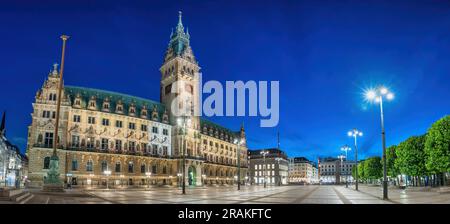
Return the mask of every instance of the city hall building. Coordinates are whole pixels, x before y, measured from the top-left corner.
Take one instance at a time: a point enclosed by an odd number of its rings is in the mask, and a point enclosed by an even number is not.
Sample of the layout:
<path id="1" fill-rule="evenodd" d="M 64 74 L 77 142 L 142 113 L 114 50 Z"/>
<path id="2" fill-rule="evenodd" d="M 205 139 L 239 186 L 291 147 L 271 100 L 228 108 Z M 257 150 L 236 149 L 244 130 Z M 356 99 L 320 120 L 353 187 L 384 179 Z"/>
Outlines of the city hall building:
<path id="1" fill-rule="evenodd" d="M 172 103 L 178 95 L 190 99 L 189 104 L 178 103 L 179 110 L 200 107 L 202 103 L 198 101 L 199 97 L 199 81 L 195 74 L 199 72 L 200 68 L 190 46 L 190 36 L 183 26 L 180 13 L 177 27 L 171 35 L 169 44 L 161 67 L 160 102 L 110 91 L 67 85 L 63 85 L 60 122 L 57 143 L 57 153 L 60 162 L 59 166 L 60 178 L 66 183 L 72 186 L 95 187 L 105 187 L 107 182 L 110 187 L 120 187 L 158 185 L 180 185 L 182 178 L 182 147 L 185 147 L 185 181 L 186 185 L 200 186 L 206 184 L 235 184 L 237 180 L 238 156 L 240 156 L 241 180 L 243 184 L 247 170 L 247 153 L 245 132 L 243 126 L 236 132 L 196 116 L 183 117 L 174 115 L 171 110 Z M 37 92 L 33 105 L 32 122 L 28 129 L 27 155 L 29 159 L 29 170 L 28 177 L 32 186 L 41 187 L 48 171 L 53 148 L 58 86 L 60 75 L 56 64 L 43 85 Z M 185 82 L 184 89 L 172 84 L 181 80 Z M 179 124 L 180 117 L 189 121 L 187 126 Z M 172 93 L 171 88 L 178 88 L 179 93 Z"/>

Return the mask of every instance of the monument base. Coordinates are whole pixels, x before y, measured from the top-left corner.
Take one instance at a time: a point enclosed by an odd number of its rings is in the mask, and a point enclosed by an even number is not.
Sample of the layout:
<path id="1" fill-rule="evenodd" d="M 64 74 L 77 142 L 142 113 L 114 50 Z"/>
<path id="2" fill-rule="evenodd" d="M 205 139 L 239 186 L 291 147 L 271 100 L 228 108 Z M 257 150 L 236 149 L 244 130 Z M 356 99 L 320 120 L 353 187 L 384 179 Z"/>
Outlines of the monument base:
<path id="1" fill-rule="evenodd" d="M 52 184 L 47 183 L 49 184 L 44 184 L 43 187 L 42 191 L 49 192 L 64 192 L 64 188 L 63 184 L 56 184 L 52 183 Z"/>

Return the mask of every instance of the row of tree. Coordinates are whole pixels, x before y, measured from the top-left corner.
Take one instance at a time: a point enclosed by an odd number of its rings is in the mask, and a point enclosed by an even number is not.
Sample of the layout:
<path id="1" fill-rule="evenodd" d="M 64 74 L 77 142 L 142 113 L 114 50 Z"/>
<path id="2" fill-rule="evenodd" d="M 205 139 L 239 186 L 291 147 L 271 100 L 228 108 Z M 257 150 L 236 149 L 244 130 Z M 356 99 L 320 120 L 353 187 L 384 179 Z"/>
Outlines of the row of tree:
<path id="1" fill-rule="evenodd" d="M 426 134 L 419 136 L 413 136 L 409 138 L 397 145 L 393 145 L 387 148 L 386 152 L 387 174 L 390 180 L 397 184 L 403 185 L 409 183 L 414 186 L 439 186 L 446 185 L 447 181 L 447 175 L 450 171 L 450 116 L 445 116 L 433 124 L 428 130 Z M 359 179 L 364 182 L 371 183 L 380 179 L 383 173 L 383 160 L 379 157 L 371 157 L 359 163 L 358 168 Z M 353 169 L 353 177 L 355 177 L 355 169 Z"/>

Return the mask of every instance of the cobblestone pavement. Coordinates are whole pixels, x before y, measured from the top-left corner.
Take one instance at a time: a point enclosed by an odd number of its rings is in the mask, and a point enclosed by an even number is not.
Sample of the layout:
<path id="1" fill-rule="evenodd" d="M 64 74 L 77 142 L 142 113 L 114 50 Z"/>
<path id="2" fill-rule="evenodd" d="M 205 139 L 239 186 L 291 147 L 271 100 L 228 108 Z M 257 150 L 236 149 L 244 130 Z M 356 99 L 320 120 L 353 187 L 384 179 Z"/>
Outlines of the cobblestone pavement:
<path id="1" fill-rule="evenodd" d="M 396 189 L 390 189 L 390 200 L 381 200 L 382 192 L 380 187 L 360 186 L 360 191 L 356 191 L 350 187 L 329 185 L 325 186 L 311 185 L 313 186 L 270 186 L 266 188 L 259 186 L 243 186 L 238 193 L 235 186 L 225 187 L 212 187 L 186 188 L 186 195 L 181 195 L 181 189 L 177 188 L 151 188 L 147 190 L 93 190 L 89 191 L 73 190 L 69 190 L 63 193 L 46 193 L 38 191 L 34 191 L 35 197 L 27 203 L 49 204 L 53 203 L 62 204 L 81 204 L 104 203 L 133 204 L 158 204 L 162 203 L 167 204 L 212 204 L 262 204 L 279 203 L 302 204 L 375 204 L 420 203 L 450 203 L 450 194 L 434 192 L 418 192 Z"/>

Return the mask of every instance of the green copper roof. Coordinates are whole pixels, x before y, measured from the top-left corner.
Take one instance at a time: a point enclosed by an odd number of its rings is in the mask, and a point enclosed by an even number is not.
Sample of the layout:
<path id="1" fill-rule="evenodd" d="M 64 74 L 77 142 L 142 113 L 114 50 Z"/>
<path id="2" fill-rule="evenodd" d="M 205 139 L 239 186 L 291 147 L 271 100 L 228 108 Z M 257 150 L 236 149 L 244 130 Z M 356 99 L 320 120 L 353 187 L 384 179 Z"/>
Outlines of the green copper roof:
<path id="1" fill-rule="evenodd" d="M 211 128 L 218 131 L 220 136 L 220 133 L 226 134 L 230 136 L 231 137 L 236 137 L 240 135 L 240 133 L 239 131 L 235 132 L 231 131 L 231 130 L 213 122 L 205 119 L 204 118 L 200 118 L 201 130 L 204 134 L 203 129 L 205 126 L 209 128 L 207 129 Z M 232 139 L 228 139 L 231 141 L 232 141 Z M 208 134 L 210 133 L 205 133 Z"/>
<path id="2" fill-rule="evenodd" d="M 121 100 L 123 105 L 123 114 L 128 115 L 129 108 L 132 103 L 134 103 L 136 110 L 136 117 L 140 117 L 142 107 L 145 105 L 147 109 L 147 118 L 150 118 L 152 112 L 154 107 L 156 107 L 159 117 L 160 122 L 165 110 L 165 105 L 158 102 L 146 99 L 139 97 L 129 95 L 115 92 L 83 87 L 71 86 L 67 85 L 63 87 L 65 92 L 73 105 L 75 98 L 78 94 L 81 96 L 81 107 L 86 108 L 88 103 L 92 96 L 95 96 L 96 100 L 96 104 L 97 110 L 101 110 L 104 100 L 108 97 L 110 104 L 110 109 L 111 113 L 115 113 L 116 106 L 118 101 Z"/>
<path id="3" fill-rule="evenodd" d="M 184 28 L 182 23 L 182 19 L 181 12 L 179 12 L 179 20 L 176 28 L 175 33 L 172 32 L 170 39 L 169 45 L 175 53 L 176 55 L 180 55 L 188 48 L 190 36 L 188 32 L 184 32 Z"/>

